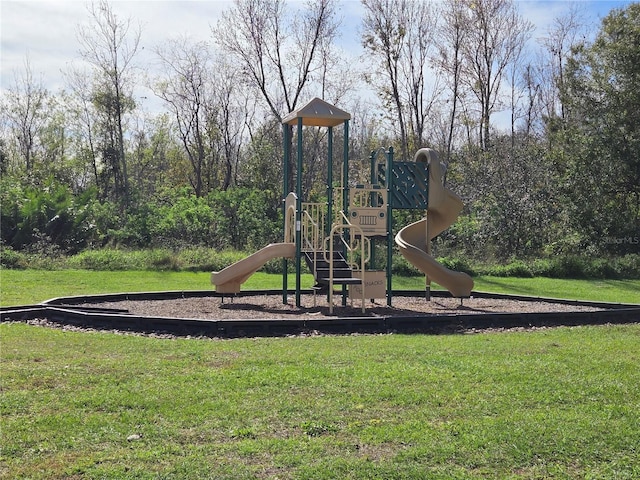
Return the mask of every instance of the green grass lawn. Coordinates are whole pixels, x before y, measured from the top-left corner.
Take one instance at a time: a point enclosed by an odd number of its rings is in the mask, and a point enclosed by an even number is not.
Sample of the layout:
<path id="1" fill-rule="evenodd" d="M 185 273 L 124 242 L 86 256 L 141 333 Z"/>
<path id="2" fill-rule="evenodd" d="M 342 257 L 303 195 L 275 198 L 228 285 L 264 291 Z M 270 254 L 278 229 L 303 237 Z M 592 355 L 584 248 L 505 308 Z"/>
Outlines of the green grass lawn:
<path id="1" fill-rule="evenodd" d="M 640 325 L 584 327 L 468 335 L 373 335 L 221 340 L 191 339 L 163 339 L 99 332 L 69 332 L 16 323 L 0 324 L 2 394 L 0 398 L 1 438 L 0 478 L 59 479 L 225 479 L 445 479 L 640 478 Z"/>
<path id="2" fill-rule="evenodd" d="M 211 290 L 210 275 L 205 272 L 107 271 L 71 270 L 50 271 L 36 270 L 0 270 L 0 306 L 23 305 L 38 303 L 51 298 L 64 296 L 107 293 L 182 290 Z M 487 277 L 475 277 L 475 289 L 479 291 L 507 293 L 560 298 L 627 303 L 640 303 L 640 280 L 575 280 L 540 278 Z M 282 289 L 282 276 L 257 272 L 243 285 L 243 289 Z M 393 289 L 424 290 L 424 277 L 393 277 Z M 302 281 L 303 288 L 311 287 L 313 280 L 310 275 L 304 275 Z M 295 283 L 294 275 L 289 275 L 289 288 L 293 288 Z"/>
<path id="3" fill-rule="evenodd" d="M 0 478 L 64 479 L 205 479 L 337 479 L 640 478 L 640 325 L 584 327 L 466 335 L 367 335 L 220 340 L 200 339 L 163 339 L 109 333 L 54 330 L 20 323 L 0 323 Z M 2 305 L 23 305 L 59 296 L 133 291 L 196 290 L 210 289 L 209 274 L 180 272 L 2 271 L 0 279 Z M 477 277 L 477 290 L 622 302 L 639 301 L 640 281 L 590 281 Z M 246 289 L 281 288 L 281 276 L 258 273 L 248 280 Z M 422 278 L 394 278 L 394 289 L 424 289 Z M 310 286 L 311 277 L 304 277 L 303 286 Z"/>

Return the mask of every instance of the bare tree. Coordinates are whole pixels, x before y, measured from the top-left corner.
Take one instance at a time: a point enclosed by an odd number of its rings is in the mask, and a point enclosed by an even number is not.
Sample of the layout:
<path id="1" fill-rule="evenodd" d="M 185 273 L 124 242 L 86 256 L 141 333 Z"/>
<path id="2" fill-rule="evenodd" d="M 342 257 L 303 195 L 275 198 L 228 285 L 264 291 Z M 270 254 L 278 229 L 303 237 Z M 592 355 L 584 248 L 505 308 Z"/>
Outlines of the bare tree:
<path id="1" fill-rule="evenodd" d="M 528 139 L 537 132 L 536 126 L 540 118 L 538 106 L 540 102 L 541 89 L 541 85 L 537 82 L 535 66 L 530 63 L 526 63 L 522 72 L 522 80 L 524 85 L 526 102 L 523 113 L 524 119 L 524 130 L 525 138 Z"/>
<path id="2" fill-rule="evenodd" d="M 515 146 L 516 133 L 518 122 L 525 115 L 524 111 L 525 107 L 522 103 L 526 94 L 527 86 L 523 84 L 531 74 L 527 70 L 527 66 L 522 66 L 520 61 L 521 57 L 520 52 L 512 61 L 507 69 L 506 73 L 509 90 L 510 131 L 511 145 L 512 151 Z M 528 89 L 529 98 L 535 102 L 535 88 L 531 84 Z M 525 87 L 524 91 L 521 87 Z"/>
<path id="3" fill-rule="evenodd" d="M 412 150 L 416 150 L 427 145 L 426 135 L 427 131 L 427 123 L 432 109 L 441 92 L 440 78 L 438 72 L 429 69 L 429 61 L 432 56 L 432 51 L 435 47 L 434 40 L 434 34 L 436 30 L 437 17 L 435 9 L 427 2 L 415 2 L 412 9 L 408 11 L 407 25 L 411 27 L 407 29 L 406 46 L 406 65 L 403 65 L 403 77 L 404 89 L 407 93 L 407 100 L 410 110 L 409 120 L 411 136 L 409 146 Z"/>
<path id="4" fill-rule="evenodd" d="M 213 30 L 214 37 L 221 47 L 235 58 L 239 65 L 243 80 L 247 86 L 255 88 L 266 105 L 268 111 L 280 122 L 286 114 L 298 108 L 303 94 L 311 94 L 312 85 L 317 85 L 319 93 L 323 91 L 322 80 L 327 78 L 327 69 L 330 65 L 327 61 L 331 54 L 331 45 L 336 35 L 338 24 L 335 18 L 336 0 L 309 0 L 301 10 L 288 9 L 284 0 L 236 0 L 231 8 L 225 12 Z M 293 186 L 293 161 L 291 162 L 288 181 L 289 187 Z"/>
<path id="5" fill-rule="evenodd" d="M 489 146 L 490 126 L 490 117 L 499 104 L 503 78 L 507 69 L 519 56 L 533 29 L 533 25 L 520 16 L 512 0 L 465 0 L 468 14 L 467 29 L 462 46 L 462 80 L 474 94 L 479 104 L 480 112 L 479 136 L 481 148 L 485 149 Z"/>
<path id="6" fill-rule="evenodd" d="M 538 70 L 538 79 L 541 90 L 541 96 L 543 115 L 549 119 L 556 117 L 564 120 L 565 116 L 564 107 L 559 96 L 564 84 L 564 73 L 567 60 L 571 52 L 571 48 L 578 42 L 584 41 L 586 25 L 581 8 L 578 4 L 571 4 L 566 13 L 554 19 L 545 36 L 537 40 L 543 48 L 543 53 Z"/>
<path id="7" fill-rule="evenodd" d="M 409 147 L 418 148 L 424 145 L 424 138 L 427 118 L 438 95 L 438 81 L 434 73 L 428 70 L 428 61 L 431 56 L 436 21 L 431 4 L 427 2 L 417 2 L 410 0 L 361 0 L 364 7 L 362 42 L 369 57 L 373 59 L 377 67 L 374 73 L 369 72 L 366 77 L 375 87 L 385 106 L 394 111 L 398 124 L 403 158 L 408 158 Z"/>
<path id="8" fill-rule="evenodd" d="M 204 175 L 208 168 L 207 163 L 210 159 L 210 155 L 207 150 L 208 144 L 206 137 L 207 120 L 206 115 L 206 105 L 209 86 L 212 82 L 209 70 L 210 66 L 210 60 L 207 43 L 190 44 L 185 37 L 168 43 L 156 50 L 166 73 L 162 79 L 158 80 L 154 88 L 157 95 L 164 100 L 171 112 L 180 141 L 192 167 L 190 182 L 196 196 L 201 196 L 203 192 Z"/>
<path id="9" fill-rule="evenodd" d="M 49 93 L 42 84 L 34 78 L 28 57 L 26 57 L 24 71 L 20 74 L 16 73 L 14 85 L 8 89 L 7 94 L 2 106 L 3 115 L 10 131 L 17 144 L 17 151 L 23 162 L 26 173 L 31 174 L 34 168 L 36 154 L 39 144 L 40 137 L 44 130 L 47 122 L 47 108 L 49 97 Z"/>
<path id="10" fill-rule="evenodd" d="M 121 20 L 116 16 L 107 0 L 100 0 L 99 4 L 92 3 L 88 8 L 91 21 L 90 25 L 79 26 L 78 39 L 81 46 L 80 55 L 93 67 L 97 81 L 93 84 L 97 87 L 92 100 L 103 116 L 103 157 L 106 163 L 110 165 L 113 170 L 116 197 L 122 198 L 127 204 L 129 191 L 125 151 L 124 128 L 125 114 L 134 108 L 135 104 L 132 99 L 133 61 L 138 50 L 141 33 L 140 29 L 132 29 L 131 20 Z"/>
<path id="11" fill-rule="evenodd" d="M 98 122 L 97 113 L 92 100 L 92 83 L 87 83 L 88 73 L 76 68 L 72 68 L 64 74 L 69 94 L 66 106 L 70 114 L 70 120 L 69 127 L 76 144 L 76 155 L 81 158 L 91 171 L 91 175 L 100 195 L 106 196 L 106 189 L 101 187 L 99 171 L 99 158 L 96 141 L 96 129 Z"/>
<path id="12" fill-rule="evenodd" d="M 215 83 L 216 87 L 213 93 L 212 103 L 208 111 L 216 113 L 216 123 L 219 130 L 218 151 L 223 164 L 220 168 L 222 175 L 221 189 L 226 190 L 231 186 L 232 180 L 235 176 L 240 158 L 240 153 L 245 135 L 247 114 L 251 108 L 248 103 L 248 96 L 241 91 L 242 87 L 237 81 L 237 70 L 221 56 L 216 58 L 214 70 L 216 74 Z"/>
<path id="13" fill-rule="evenodd" d="M 184 37 L 168 42 L 156 51 L 165 72 L 157 79 L 153 88 L 158 96 L 163 99 L 170 110 L 177 134 L 191 165 L 190 182 L 197 196 L 205 195 L 213 188 L 228 189 L 231 184 L 237 164 L 243 134 L 245 111 L 239 91 L 241 87 L 237 81 L 237 72 L 221 57 L 212 56 L 207 42 L 192 42 Z"/>
<path id="14" fill-rule="evenodd" d="M 435 63 L 445 74 L 451 93 L 450 100 L 446 103 L 450 104 L 448 120 L 448 126 L 446 134 L 446 161 L 450 162 L 458 111 L 458 105 L 462 96 L 461 73 L 463 61 L 462 56 L 462 47 L 465 41 L 465 35 L 468 30 L 467 24 L 468 20 L 464 0 L 447 0 L 441 10 L 441 20 L 436 38 L 438 52 L 434 59 Z"/>

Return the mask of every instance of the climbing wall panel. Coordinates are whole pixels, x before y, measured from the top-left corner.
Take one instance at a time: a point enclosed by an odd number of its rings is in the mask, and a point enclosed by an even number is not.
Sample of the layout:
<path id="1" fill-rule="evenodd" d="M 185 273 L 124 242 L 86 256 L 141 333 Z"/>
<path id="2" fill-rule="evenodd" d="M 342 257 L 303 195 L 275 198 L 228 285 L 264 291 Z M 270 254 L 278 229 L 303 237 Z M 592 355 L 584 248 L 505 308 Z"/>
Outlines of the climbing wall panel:
<path id="1" fill-rule="evenodd" d="M 429 177 L 428 164 L 420 162 L 393 162 L 391 176 L 390 202 L 393 209 L 426 209 L 428 205 L 428 179 Z M 378 164 L 378 179 L 380 184 L 387 185 L 386 173 L 386 169 L 384 165 Z"/>

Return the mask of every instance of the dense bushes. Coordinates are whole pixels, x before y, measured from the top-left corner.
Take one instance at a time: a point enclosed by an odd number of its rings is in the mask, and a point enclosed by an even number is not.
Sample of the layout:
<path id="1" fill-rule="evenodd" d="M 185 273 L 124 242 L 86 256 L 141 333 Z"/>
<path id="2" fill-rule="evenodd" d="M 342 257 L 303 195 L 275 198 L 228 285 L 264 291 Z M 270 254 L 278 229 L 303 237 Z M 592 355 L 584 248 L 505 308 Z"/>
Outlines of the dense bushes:
<path id="1" fill-rule="evenodd" d="M 93 188 L 76 195 L 66 186 L 51 180 L 40 187 L 25 185 L 3 178 L 0 196 L 0 213 L 2 222 L 1 261 L 2 268 L 74 268 L 98 270 L 179 270 L 212 271 L 222 269 L 245 255 L 282 238 L 282 222 L 278 196 L 267 190 L 241 188 L 212 192 L 206 197 L 196 197 L 186 189 L 160 191 L 144 201 L 138 199 L 126 208 L 112 202 L 101 202 Z M 640 274 L 640 254 L 633 253 L 622 256 L 591 256 L 542 254 L 536 259 L 485 263 L 487 258 L 470 248 L 480 228 L 478 217 L 466 216 L 441 236 L 434 245 L 444 267 L 474 275 L 515 276 L 520 277 L 546 276 L 560 278 L 638 278 Z M 395 275 L 412 276 L 421 274 L 396 251 L 392 267 Z M 398 225 L 405 225 L 423 214 L 398 210 L 395 220 Z M 280 260 L 268 263 L 262 270 L 278 274 L 283 266 Z"/>
<path id="2" fill-rule="evenodd" d="M 42 249 L 44 245 L 52 245 L 66 252 L 76 252 L 86 247 L 93 236 L 94 222 L 95 191 L 91 189 L 81 194 L 74 195 L 69 188 L 53 180 L 48 181 L 42 186 L 23 186 L 3 179 L 1 186 L 0 201 L 0 214 L 2 243 L 11 246 L 17 250 L 25 250 Z"/>
<path id="3" fill-rule="evenodd" d="M 0 200 L 0 212 L 2 224 L 1 238 L 2 244 L 22 252 L 47 250 L 54 248 L 65 254 L 74 254 L 86 249 L 101 248 L 106 246 L 138 249 L 163 248 L 174 250 L 202 246 L 219 250 L 232 249 L 236 250 L 255 249 L 277 240 L 281 234 L 282 224 L 278 200 L 270 191 L 238 188 L 226 191 L 213 192 L 207 197 L 197 197 L 185 189 L 163 191 L 148 199 L 136 199 L 127 207 L 99 199 L 94 188 L 77 195 L 67 186 L 50 179 L 44 187 L 28 186 L 3 178 Z"/>
<path id="4" fill-rule="evenodd" d="M 25 268 L 48 269 L 60 269 L 67 268 L 110 271 L 124 270 L 183 271 L 218 271 L 245 257 L 254 251 L 218 250 L 206 247 L 192 247 L 179 250 L 161 249 L 132 250 L 109 248 L 84 251 L 74 255 L 67 256 L 54 252 L 44 252 L 39 254 L 27 252 L 19 252 L 4 246 L 0 251 L 0 263 L 2 268 L 20 269 Z M 619 258 L 593 258 L 574 256 L 560 256 L 552 258 L 527 261 L 517 260 L 504 264 L 483 265 L 455 257 L 441 257 L 437 260 L 447 268 L 467 273 L 473 276 L 483 275 L 509 277 L 593 278 L 611 279 L 640 278 L 640 254 L 630 254 Z M 392 267 L 393 275 L 404 276 L 422 276 L 420 272 L 408 263 L 399 253 L 392 257 Z M 282 272 L 282 260 L 276 259 L 269 262 L 261 269 L 265 272 L 278 274 Z M 295 262 L 289 262 L 289 271 L 293 272 Z"/>
<path id="5" fill-rule="evenodd" d="M 594 258 L 583 256 L 569 255 L 559 256 L 543 259 L 536 259 L 529 261 L 516 260 L 506 264 L 478 267 L 474 269 L 477 274 L 508 277 L 534 277 L 569 278 L 577 279 L 582 278 L 640 278 L 640 254 L 628 254 L 624 256 L 608 258 Z"/>
<path id="6" fill-rule="evenodd" d="M 106 271 L 130 270 L 177 271 L 217 271 L 246 256 L 245 252 L 228 250 L 220 251 L 203 247 L 190 248 L 177 251 L 165 249 L 129 250 L 124 249 L 106 248 L 94 250 L 87 250 L 74 255 L 66 256 L 62 255 L 50 256 L 43 254 L 38 255 L 24 252 L 17 252 L 9 248 L 5 247 L 0 250 L 0 262 L 3 268 L 24 269 L 22 268 L 61 269 L 67 268 Z"/>
<path id="7" fill-rule="evenodd" d="M 574 279 L 592 278 L 611 279 L 640 279 L 640 254 L 628 254 L 624 256 L 607 258 L 570 255 L 562 255 L 541 259 L 521 260 L 517 259 L 506 263 L 497 263 L 487 264 L 475 262 L 471 259 L 465 259 L 458 257 L 437 257 L 438 262 L 449 269 L 466 273 L 473 276 L 519 277 L 523 278 L 542 277 Z M 397 254 L 393 259 L 393 272 L 398 275 L 405 276 L 417 276 L 422 274 Z"/>

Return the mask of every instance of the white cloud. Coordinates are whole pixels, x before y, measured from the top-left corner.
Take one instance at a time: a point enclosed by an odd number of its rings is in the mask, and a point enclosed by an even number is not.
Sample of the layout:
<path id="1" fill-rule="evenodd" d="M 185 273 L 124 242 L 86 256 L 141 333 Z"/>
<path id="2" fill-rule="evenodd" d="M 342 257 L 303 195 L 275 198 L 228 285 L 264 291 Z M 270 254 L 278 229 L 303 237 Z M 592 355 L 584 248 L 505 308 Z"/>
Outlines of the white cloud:
<path id="1" fill-rule="evenodd" d="M 62 71 L 67 70 L 70 64 L 80 62 L 79 45 L 77 38 L 78 25 L 90 23 L 86 2 L 70 0 L 48 1 L 27 1 L 3 0 L 0 4 L 1 59 L 0 86 L 4 89 L 13 83 L 15 73 L 21 74 L 24 70 L 25 61 L 28 56 L 31 69 L 36 76 L 42 75 L 46 88 L 55 91 L 65 86 Z M 131 29 L 140 26 L 142 33 L 140 54 L 138 58 L 141 67 L 147 69 L 152 63 L 152 52 L 154 48 L 170 38 L 180 35 L 187 35 L 199 40 L 210 39 L 210 28 L 222 10 L 229 5 L 228 1 L 191 1 L 112 1 L 111 5 L 115 14 L 122 20 L 132 19 Z"/>
<path id="2" fill-rule="evenodd" d="M 61 71 L 72 58 L 77 55 L 77 42 L 75 36 L 75 26 L 82 17 L 83 4 L 79 2 L 39 2 L 1 1 L 1 20 L 1 84 L 4 89 L 13 83 L 15 74 L 22 74 L 27 56 L 34 76 L 43 76 L 43 81 L 48 88 L 55 89 L 62 87 L 62 78 Z"/>
<path id="3" fill-rule="evenodd" d="M 77 0 L 1 0 L 0 5 L 0 89 L 5 89 L 14 83 L 14 74 L 24 72 L 25 60 L 28 55 L 32 72 L 40 79 L 49 90 L 55 92 L 64 87 L 63 71 L 68 70 L 71 64 L 81 63 L 77 38 L 78 24 L 90 22 L 86 2 Z M 222 12 L 231 5 L 231 0 L 140 0 L 136 1 L 112 0 L 111 5 L 117 16 L 122 19 L 132 18 L 132 25 L 142 27 L 141 49 L 138 61 L 141 67 L 148 71 L 154 67 L 153 49 L 168 39 L 180 35 L 187 35 L 196 40 L 211 40 L 211 28 Z M 343 0 L 337 14 L 342 18 L 343 30 L 339 44 L 343 50 L 357 57 L 360 53 L 359 27 L 363 9 L 359 0 Z M 527 0 L 517 2 L 523 16 L 538 26 L 534 37 L 542 36 L 554 18 L 569 7 L 569 1 L 539 1 Z M 582 3 L 595 21 L 604 16 L 611 8 L 623 6 L 630 1 L 590 1 Z M 302 0 L 292 0 L 290 8 L 297 8 Z"/>

